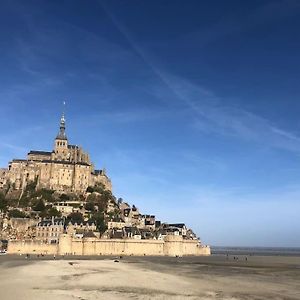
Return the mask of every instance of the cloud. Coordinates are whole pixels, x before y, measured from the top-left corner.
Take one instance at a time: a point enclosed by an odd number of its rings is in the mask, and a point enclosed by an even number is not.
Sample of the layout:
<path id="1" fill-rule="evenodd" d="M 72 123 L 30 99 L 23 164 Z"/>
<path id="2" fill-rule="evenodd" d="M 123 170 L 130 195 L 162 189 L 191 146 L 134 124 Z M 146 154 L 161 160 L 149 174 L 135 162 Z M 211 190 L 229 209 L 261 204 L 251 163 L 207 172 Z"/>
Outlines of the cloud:
<path id="1" fill-rule="evenodd" d="M 241 108 L 228 105 L 225 104 L 225 99 L 217 96 L 213 91 L 201 86 L 195 84 L 188 80 L 181 78 L 180 76 L 172 75 L 165 71 L 156 63 L 154 58 L 138 44 L 130 32 L 113 13 L 109 10 L 107 6 L 103 6 L 105 10 L 115 26 L 126 39 L 133 49 L 153 72 L 159 81 L 158 86 L 151 88 L 155 95 L 160 97 L 164 102 L 169 102 L 170 105 L 175 105 L 176 100 L 192 111 L 195 115 L 194 128 L 204 133 L 212 133 L 224 136 L 238 138 L 246 141 L 295 152 L 300 152 L 300 137 L 295 133 L 280 128 L 273 122 L 263 117 Z M 278 1 L 263 6 L 248 15 L 241 27 L 257 26 L 267 19 L 269 23 L 276 18 L 284 18 L 295 13 L 296 8 L 300 7 L 295 1 L 288 1 L 288 3 L 282 3 Z M 228 32 L 231 32 L 235 26 L 230 26 Z M 219 26 L 215 32 L 220 32 Z M 257 21 L 253 24 L 253 19 Z M 291 6 L 295 8 L 291 10 Z M 221 35 L 225 34 L 221 31 Z"/>
<path id="2" fill-rule="evenodd" d="M 225 100 L 217 96 L 211 91 L 209 91 L 187 80 L 158 71 L 164 84 L 183 105 L 189 108 L 195 117 L 194 122 L 194 128 L 204 133 L 211 134 L 216 134 L 224 136 L 238 138 L 245 141 L 258 143 L 267 146 L 296 152 L 300 152 L 300 136 L 292 132 L 280 128 L 274 123 L 263 117 L 241 108 L 225 104 Z M 162 85 L 159 90 L 164 90 Z M 173 96 L 172 101 L 175 101 Z"/>

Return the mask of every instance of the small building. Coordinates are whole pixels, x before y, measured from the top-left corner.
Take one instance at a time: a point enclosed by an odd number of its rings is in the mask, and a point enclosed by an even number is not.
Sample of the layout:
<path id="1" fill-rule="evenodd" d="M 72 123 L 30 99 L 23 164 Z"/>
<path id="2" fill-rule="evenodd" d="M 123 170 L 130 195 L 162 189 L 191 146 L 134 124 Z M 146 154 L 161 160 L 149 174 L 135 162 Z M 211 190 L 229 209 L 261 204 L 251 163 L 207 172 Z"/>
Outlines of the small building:
<path id="1" fill-rule="evenodd" d="M 72 213 L 75 212 L 79 212 L 84 206 L 84 202 L 80 201 L 59 201 L 61 202 L 56 202 L 51 206 L 63 214 L 61 215 L 63 216 L 67 216 Z"/>
<path id="2" fill-rule="evenodd" d="M 187 234 L 187 230 L 188 230 L 185 224 L 183 223 L 176 223 L 172 224 L 168 224 L 168 229 L 174 229 L 174 231 L 178 230 L 180 235 L 182 235 L 184 238 Z"/>
<path id="3" fill-rule="evenodd" d="M 84 221 L 79 223 L 71 221 L 67 224 L 66 225 L 66 232 L 69 234 L 74 234 L 77 232 L 89 232 L 89 231 L 93 232 L 97 230 L 97 227 L 95 222 L 88 220 L 89 221 Z"/>
<path id="4" fill-rule="evenodd" d="M 133 207 L 131 208 L 125 208 L 122 212 L 122 216 L 125 223 L 128 223 L 133 225 L 134 226 L 139 226 L 140 224 L 140 216 L 138 208 L 133 205 Z"/>
<path id="5" fill-rule="evenodd" d="M 123 228 L 124 236 L 125 238 L 140 239 L 141 239 L 141 233 L 137 227 L 125 227 Z"/>
<path id="6" fill-rule="evenodd" d="M 120 220 L 118 221 L 108 221 L 107 224 L 107 228 L 109 229 L 118 228 L 116 229 L 121 229 L 125 227 L 126 226 L 130 226 L 130 224 L 128 223 L 123 222 L 125 221 Z"/>
<path id="7" fill-rule="evenodd" d="M 140 222 L 139 227 L 144 228 L 150 229 L 153 230 L 155 229 L 155 216 L 153 215 L 140 215 Z"/>
<path id="8" fill-rule="evenodd" d="M 56 218 L 52 217 L 52 219 L 45 219 L 39 222 L 36 226 L 36 232 L 35 237 L 37 240 L 41 240 L 45 242 L 50 244 L 53 243 L 58 243 L 60 234 L 64 233 L 64 223 L 65 223 L 63 218 Z"/>

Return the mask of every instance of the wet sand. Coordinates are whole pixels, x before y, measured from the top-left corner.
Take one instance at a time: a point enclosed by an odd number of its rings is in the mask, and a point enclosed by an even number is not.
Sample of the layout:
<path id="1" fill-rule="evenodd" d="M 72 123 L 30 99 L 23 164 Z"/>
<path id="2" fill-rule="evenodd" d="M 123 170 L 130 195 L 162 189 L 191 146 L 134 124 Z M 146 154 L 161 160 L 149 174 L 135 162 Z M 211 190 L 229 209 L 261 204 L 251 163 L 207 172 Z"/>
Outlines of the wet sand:
<path id="1" fill-rule="evenodd" d="M 234 261 L 233 256 L 215 255 L 208 257 L 191 257 L 181 258 L 159 257 L 125 257 L 116 262 L 110 257 L 59 257 L 55 259 L 48 257 L 27 259 L 23 256 L 14 256 L 6 255 L 0 257 L 0 299 L 25 299 L 60 299 L 64 300 L 75 299 L 84 300 L 97 299 L 227 299 L 237 300 L 242 299 L 272 299 L 276 300 L 285 299 L 300 299 L 300 257 L 258 256 L 240 256 Z"/>

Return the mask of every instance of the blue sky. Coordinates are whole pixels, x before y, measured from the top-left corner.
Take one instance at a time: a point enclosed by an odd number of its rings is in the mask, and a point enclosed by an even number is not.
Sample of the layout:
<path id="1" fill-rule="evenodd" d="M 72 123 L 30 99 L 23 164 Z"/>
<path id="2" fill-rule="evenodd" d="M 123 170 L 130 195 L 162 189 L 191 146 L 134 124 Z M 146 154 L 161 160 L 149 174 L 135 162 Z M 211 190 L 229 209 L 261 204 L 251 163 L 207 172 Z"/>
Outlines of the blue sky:
<path id="1" fill-rule="evenodd" d="M 0 15 L 0 166 L 5 167 L 11 158 L 23 158 L 30 149 L 51 150 L 58 127 L 63 101 L 66 101 L 67 134 L 71 143 L 80 144 L 89 151 L 97 168 L 105 167 L 113 182 L 114 193 L 140 208 L 142 212 L 156 214 L 159 219 L 169 222 L 184 222 L 195 230 L 204 242 L 215 245 L 268 246 L 300 246 L 300 101 L 300 56 L 300 5 L 299 1 L 93 1 L 2 1 Z"/>

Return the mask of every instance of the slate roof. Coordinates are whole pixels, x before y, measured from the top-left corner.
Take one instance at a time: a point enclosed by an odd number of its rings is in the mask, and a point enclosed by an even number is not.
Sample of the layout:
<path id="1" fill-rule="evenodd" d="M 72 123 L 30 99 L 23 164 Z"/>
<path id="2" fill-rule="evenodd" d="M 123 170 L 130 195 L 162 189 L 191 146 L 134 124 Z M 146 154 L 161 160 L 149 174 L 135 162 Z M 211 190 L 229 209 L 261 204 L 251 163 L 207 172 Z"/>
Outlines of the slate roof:
<path id="1" fill-rule="evenodd" d="M 62 161 L 46 160 L 41 161 L 44 163 L 48 163 L 63 164 L 67 164 L 72 165 L 76 164 L 77 165 L 81 165 L 90 166 L 90 164 L 83 162 L 76 162 L 76 163 L 68 161 Z"/>
<path id="2" fill-rule="evenodd" d="M 101 175 L 103 172 L 103 170 L 94 170 L 94 174 L 97 175 Z"/>
<path id="3" fill-rule="evenodd" d="M 80 146 L 74 145 L 69 144 L 68 147 L 70 149 L 78 149 L 79 147 Z"/>
<path id="4" fill-rule="evenodd" d="M 90 220 L 86 221 L 85 221 L 78 223 L 74 221 L 70 220 L 68 224 L 72 223 L 71 224 L 73 225 L 77 224 L 75 225 L 80 225 L 82 224 L 83 226 L 90 225 L 88 226 L 95 225 L 95 222 Z"/>
<path id="5" fill-rule="evenodd" d="M 184 228 L 185 226 L 185 224 L 183 223 L 177 223 L 173 224 L 169 224 L 168 223 L 169 227 Z"/>
<path id="6" fill-rule="evenodd" d="M 25 159 L 13 159 L 12 162 L 27 162 L 27 160 Z"/>
<path id="7" fill-rule="evenodd" d="M 56 139 L 63 140 L 67 140 L 67 137 L 65 133 L 59 132 L 57 136 L 56 135 Z"/>
<path id="8" fill-rule="evenodd" d="M 27 154 L 30 155 L 30 154 L 37 155 L 43 155 L 48 156 L 52 154 L 52 152 L 46 151 L 42 151 L 32 150 Z"/>
<path id="9" fill-rule="evenodd" d="M 47 219 L 43 220 L 38 223 L 38 226 L 44 226 L 59 225 L 64 225 L 64 219 L 60 218 L 57 218 L 53 220 L 51 219 Z"/>

